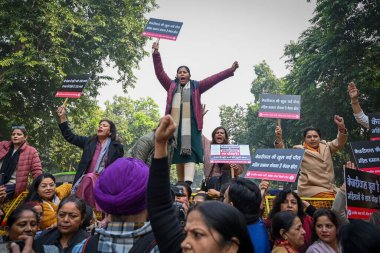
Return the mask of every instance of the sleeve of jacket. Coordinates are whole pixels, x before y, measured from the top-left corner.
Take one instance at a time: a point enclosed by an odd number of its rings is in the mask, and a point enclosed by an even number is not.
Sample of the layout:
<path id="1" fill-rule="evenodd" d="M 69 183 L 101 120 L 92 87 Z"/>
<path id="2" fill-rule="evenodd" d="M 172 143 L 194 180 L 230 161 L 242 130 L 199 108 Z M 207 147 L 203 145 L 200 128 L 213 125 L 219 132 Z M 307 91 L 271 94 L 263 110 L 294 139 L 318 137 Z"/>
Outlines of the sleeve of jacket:
<path id="1" fill-rule="evenodd" d="M 339 189 L 333 202 L 331 210 L 335 213 L 338 219 L 340 225 L 347 223 L 349 223 L 349 221 L 347 217 L 346 208 L 346 189 L 345 184 L 343 184 L 340 189 Z"/>
<path id="2" fill-rule="evenodd" d="M 127 152 L 127 157 L 132 157 L 137 158 L 143 161 L 148 164 L 152 161 L 148 160 L 151 159 L 150 154 L 151 154 L 153 149 L 154 149 L 154 135 L 150 134 L 146 135 L 145 135 L 138 139 L 131 149 Z"/>
<path id="3" fill-rule="evenodd" d="M 61 200 L 66 197 L 70 195 L 71 193 L 72 188 L 72 184 L 66 183 L 63 184 L 56 188 L 56 193 L 59 199 L 61 199 Z"/>
<path id="4" fill-rule="evenodd" d="M 207 78 L 200 81 L 199 82 L 199 89 L 201 94 L 203 93 L 218 83 L 234 75 L 234 73 L 232 69 L 230 68 L 227 69 L 222 71 Z"/>
<path id="5" fill-rule="evenodd" d="M 172 82 L 172 81 L 166 73 L 163 67 L 163 66 L 160 54 L 158 51 L 157 53 L 153 53 L 153 60 L 155 72 L 157 78 L 166 91 L 168 91 Z"/>
<path id="6" fill-rule="evenodd" d="M 330 142 L 328 142 L 328 145 L 332 154 L 333 154 L 338 151 L 342 149 L 346 143 L 348 138 L 348 132 L 346 129 L 346 133 L 341 133 L 339 130 L 338 133 L 337 138 Z"/>
<path id="7" fill-rule="evenodd" d="M 38 153 L 36 149 L 34 148 L 33 147 L 32 156 L 31 167 L 31 171 L 33 179 L 34 179 L 41 174 L 42 174 L 42 166 L 40 158 Z"/>
<path id="8" fill-rule="evenodd" d="M 74 134 L 71 130 L 69 126 L 68 121 L 62 123 L 61 124 L 60 122 L 59 127 L 63 136 L 65 140 L 72 144 L 77 146 L 82 149 L 84 149 L 85 144 L 89 137 L 81 136 Z"/>
<path id="9" fill-rule="evenodd" d="M 147 196 L 148 200 L 148 212 L 151 224 L 159 249 L 161 253 L 170 253 L 181 252 L 181 242 L 185 239 L 184 231 L 180 224 L 178 219 L 176 216 L 174 207 L 172 203 L 169 172 L 168 157 L 160 159 L 152 159 L 148 184 Z"/>

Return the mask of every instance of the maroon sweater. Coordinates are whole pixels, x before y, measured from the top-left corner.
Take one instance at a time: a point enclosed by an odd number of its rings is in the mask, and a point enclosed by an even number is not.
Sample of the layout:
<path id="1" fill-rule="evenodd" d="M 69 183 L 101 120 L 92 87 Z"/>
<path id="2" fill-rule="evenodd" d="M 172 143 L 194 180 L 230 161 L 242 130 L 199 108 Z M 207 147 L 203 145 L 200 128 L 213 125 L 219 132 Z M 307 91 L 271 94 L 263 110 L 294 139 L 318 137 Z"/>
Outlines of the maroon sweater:
<path id="1" fill-rule="evenodd" d="M 200 132 L 203 128 L 202 105 L 201 104 L 201 94 L 225 79 L 234 75 L 234 71 L 230 68 L 213 75 L 203 80 L 199 81 L 199 86 L 196 86 L 191 90 L 192 102 L 198 129 Z M 157 53 L 153 53 L 153 61 L 156 75 L 161 84 L 167 92 L 167 97 L 165 115 L 170 114 L 173 96 L 178 84 L 171 80 L 164 70 L 163 67 L 160 54 L 158 51 Z"/>

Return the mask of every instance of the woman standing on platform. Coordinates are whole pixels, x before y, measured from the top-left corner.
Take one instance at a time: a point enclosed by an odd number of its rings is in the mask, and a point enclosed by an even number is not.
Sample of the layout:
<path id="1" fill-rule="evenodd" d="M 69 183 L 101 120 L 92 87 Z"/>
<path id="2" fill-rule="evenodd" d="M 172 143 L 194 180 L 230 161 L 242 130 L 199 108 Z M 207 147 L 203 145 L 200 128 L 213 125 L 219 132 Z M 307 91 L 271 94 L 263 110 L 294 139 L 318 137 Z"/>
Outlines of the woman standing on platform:
<path id="1" fill-rule="evenodd" d="M 239 67 L 238 62 L 235 61 L 231 67 L 225 70 L 200 81 L 195 81 L 190 79 L 191 75 L 189 68 L 185 66 L 178 67 L 175 80 L 170 79 L 164 70 L 159 51 L 159 43 L 157 42 L 152 45 L 153 51 L 153 61 L 156 75 L 161 84 L 167 92 L 167 97 L 165 114 L 170 114 L 178 126 L 174 135 L 177 143 L 174 153 L 172 163 L 177 165 L 177 169 L 178 181 L 186 181 L 190 186 L 193 180 L 195 169 L 195 163 L 202 163 L 203 159 L 202 142 L 201 133 L 203 126 L 203 121 L 201 99 L 201 94 L 225 79 L 234 75 L 235 70 Z"/>

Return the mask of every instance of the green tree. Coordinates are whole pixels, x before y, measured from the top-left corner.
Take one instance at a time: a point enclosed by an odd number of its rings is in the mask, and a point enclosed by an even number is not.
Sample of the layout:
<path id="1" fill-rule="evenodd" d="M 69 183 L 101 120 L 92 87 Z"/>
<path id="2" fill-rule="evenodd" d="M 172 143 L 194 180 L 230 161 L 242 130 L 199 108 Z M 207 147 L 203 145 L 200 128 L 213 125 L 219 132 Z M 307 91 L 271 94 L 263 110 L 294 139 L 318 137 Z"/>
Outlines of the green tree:
<path id="1" fill-rule="evenodd" d="M 362 100 L 363 109 L 368 112 L 377 111 L 380 106 L 380 95 L 379 91 L 380 85 L 379 58 L 380 54 L 379 31 L 380 23 L 379 19 L 380 9 L 380 2 L 376 0 L 363 1 L 355 0 L 344 1 L 340 0 L 336 1 L 318 0 L 314 16 L 311 20 L 311 27 L 304 32 L 297 41 L 292 43 L 285 48 L 285 54 L 288 66 L 292 72 L 286 77 L 287 81 L 285 89 L 287 93 L 301 95 L 302 117 L 299 127 L 305 127 L 309 125 L 314 125 L 322 129 L 324 138 L 330 139 L 336 137 L 336 127 L 332 120 L 334 114 L 339 114 L 344 117 L 352 140 L 365 138 L 358 124 L 354 122 L 347 94 L 347 84 L 352 80 L 356 82 L 363 95 Z M 300 137 L 290 128 L 289 133 L 294 137 Z"/>
<path id="2" fill-rule="evenodd" d="M 219 116 L 221 120 L 221 125 L 226 129 L 229 134 L 230 143 L 238 143 L 245 144 L 246 142 L 247 129 L 246 116 L 246 109 L 243 107 L 236 104 L 234 107 L 224 105 L 219 108 L 220 110 Z"/>
<path id="3" fill-rule="evenodd" d="M 113 121 L 116 125 L 118 130 L 118 134 L 123 141 L 125 151 L 127 151 L 134 143 L 138 138 L 157 127 L 160 117 L 158 105 L 154 102 L 152 98 L 141 98 L 137 101 L 127 97 L 115 96 L 112 103 L 108 101 L 105 102 L 106 108 L 103 116 Z"/>
<path id="4" fill-rule="evenodd" d="M 81 149 L 67 142 L 62 136 L 58 126 L 59 120 L 57 119 L 53 135 L 49 138 L 48 147 L 44 149 L 45 153 L 40 151 L 40 155 L 44 163 L 44 169 L 50 172 L 75 171 L 82 154 Z M 83 136 L 91 136 L 96 134 L 98 125 L 104 113 L 96 103 L 92 102 L 91 104 L 87 105 L 85 110 L 80 110 L 81 106 L 74 103 L 72 103 L 67 106 L 68 114 L 68 120 L 70 127 L 75 134 Z M 41 128 L 37 133 L 41 135 L 42 139 Z"/>
<path id="5" fill-rule="evenodd" d="M 53 97 L 65 76 L 69 74 L 91 73 L 92 77 L 81 99 L 75 102 L 75 111 L 83 115 L 94 104 L 99 86 L 105 85 L 104 81 L 111 78 L 102 75 L 104 63 L 112 65 L 118 69 L 120 77 L 117 81 L 122 83 L 124 90 L 133 86 L 136 80 L 132 70 L 137 67 L 139 62 L 148 53 L 143 50 L 147 38 L 140 35 L 146 22 L 144 15 L 156 7 L 154 0 L 116 0 L 112 1 L 82 0 L 23 1 L 5 0 L 0 2 L 0 116 L 2 123 L 0 127 L 0 139 L 8 139 L 10 126 L 14 124 L 24 124 L 30 132 L 29 142 L 37 148 L 43 156 L 44 165 L 48 164 L 48 158 L 46 154 L 50 154 L 51 145 L 49 136 L 59 135 L 54 116 L 56 108 L 63 101 Z"/>
<path id="6" fill-rule="evenodd" d="M 285 87 L 287 93 L 301 95 L 302 119 L 296 127 L 291 123 L 284 129 L 288 136 L 288 140 L 301 140 L 300 129 L 310 125 L 314 125 L 322 130 L 322 138 L 328 140 L 335 139 L 337 132 L 336 126 L 333 122 L 334 113 L 344 117 L 347 128 L 350 134 L 350 141 L 367 139 L 366 132 L 355 122 L 347 93 L 347 84 L 351 81 L 355 81 L 363 94 L 361 98 L 362 106 L 365 112 L 375 112 L 380 108 L 380 73 L 379 69 L 380 65 L 379 59 L 380 53 L 379 32 L 380 22 L 379 18 L 380 10 L 380 2 L 376 0 L 361 1 L 357 0 L 341 0 L 335 1 L 319 0 L 316 5 L 315 14 L 311 21 L 311 25 L 296 41 L 285 47 L 285 54 L 290 72 L 286 77 L 287 81 Z M 335 171 L 337 176 L 336 181 L 342 181 L 341 165 L 348 159 L 348 147 L 344 152 L 334 157 Z"/>
<path id="7" fill-rule="evenodd" d="M 284 82 L 283 80 L 276 77 L 273 72 L 265 61 L 264 61 L 254 66 L 254 71 L 256 76 L 251 85 L 251 92 L 255 98 L 255 103 L 247 105 L 247 108 L 237 105 L 233 107 L 225 106 L 220 107 L 220 116 L 222 124 L 229 132 L 235 142 L 249 144 L 251 148 L 273 148 L 274 132 L 276 121 L 273 119 L 258 118 L 259 102 L 259 95 L 265 93 L 280 94 L 283 88 Z"/>

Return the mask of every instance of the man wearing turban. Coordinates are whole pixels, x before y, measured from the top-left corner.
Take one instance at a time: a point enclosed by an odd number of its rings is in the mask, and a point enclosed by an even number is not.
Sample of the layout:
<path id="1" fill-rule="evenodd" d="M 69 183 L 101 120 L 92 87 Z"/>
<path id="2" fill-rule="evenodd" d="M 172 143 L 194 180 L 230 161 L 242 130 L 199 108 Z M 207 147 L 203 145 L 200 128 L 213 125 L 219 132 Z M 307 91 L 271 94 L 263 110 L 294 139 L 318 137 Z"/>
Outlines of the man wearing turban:
<path id="1" fill-rule="evenodd" d="M 145 163 L 138 159 L 132 158 L 119 158 L 106 169 L 99 177 L 95 185 L 94 194 L 97 205 L 108 215 L 110 221 L 105 228 L 96 229 L 95 235 L 83 241 L 73 249 L 72 253 L 87 252 L 158 252 L 158 248 L 155 243 L 155 239 L 150 224 L 147 220 L 148 217 L 146 192 L 149 175 L 149 169 Z"/>

